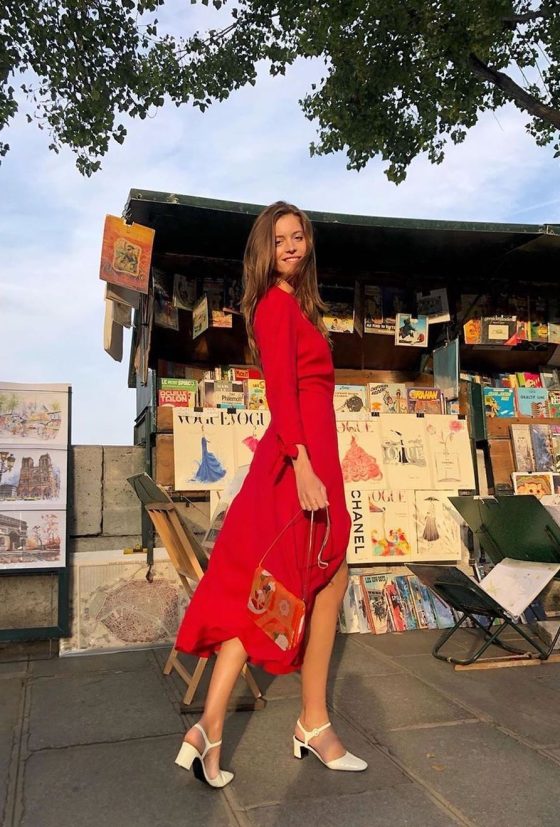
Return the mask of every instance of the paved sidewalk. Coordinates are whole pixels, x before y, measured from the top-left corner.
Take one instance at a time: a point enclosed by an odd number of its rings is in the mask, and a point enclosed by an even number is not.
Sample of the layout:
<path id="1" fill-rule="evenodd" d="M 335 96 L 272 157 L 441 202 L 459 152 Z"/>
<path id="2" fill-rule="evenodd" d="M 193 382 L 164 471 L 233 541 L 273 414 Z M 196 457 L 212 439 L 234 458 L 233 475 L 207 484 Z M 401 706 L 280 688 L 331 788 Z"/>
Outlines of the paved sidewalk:
<path id="1" fill-rule="evenodd" d="M 68 658 L 49 657 L 48 644 L 0 646 L 0 811 L 4 827 L 222 827 L 286 827 L 310 825 L 445 827 L 458 824 L 491 827 L 558 827 L 560 771 L 560 664 L 459 673 L 429 655 L 437 632 L 409 632 L 402 635 L 354 635 L 338 637 L 329 692 L 333 719 L 347 747 L 370 762 L 367 773 L 351 774 L 330 772 L 311 756 L 300 762 L 291 757 L 291 732 L 298 713 L 299 676 L 258 676 L 269 700 L 265 711 L 232 713 L 227 721 L 222 765 L 236 773 L 235 781 L 223 791 L 212 790 L 173 763 L 189 717 L 179 714 L 180 682 L 161 673 L 167 650 Z M 464 651 L 472 644 L 471 633 L 465 631 L 456 647 Z"/>

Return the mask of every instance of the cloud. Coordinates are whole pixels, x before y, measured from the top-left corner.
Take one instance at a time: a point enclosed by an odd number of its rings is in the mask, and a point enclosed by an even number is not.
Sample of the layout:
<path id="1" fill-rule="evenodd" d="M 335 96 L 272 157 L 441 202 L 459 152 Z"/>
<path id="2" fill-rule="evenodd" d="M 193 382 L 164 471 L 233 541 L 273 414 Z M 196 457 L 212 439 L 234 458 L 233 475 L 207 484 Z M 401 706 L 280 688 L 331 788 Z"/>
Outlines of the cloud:
<path id="1" fill-rule="evenodd" d="M 134 392 L 127 388 L 128 354 L 121 365 L 113 362 L 102 348 L 103 286 L 97 275 L 104 214 L 120 214 L 132 187 L 257 203 L 286 198 L 308 209 L 328 212 L 476 221 L 523 221 L 552 223 L 558 212 L 559 166 L 548 149 L 538 149 L 524 130 L 525 116 L 512 107 L 484 115 L 462 145 L 450 147 L 443 165 L 433 166 L 423 157 L 413 162 L 407 180 L 397 188 L 385 179 L 382 162 L 374 160 L 360 173 L 347 171 L 344 154 L 309 158 L 308 146 L 315 136 L 315 126 L 304 118 L 297 102 L 321 72 L 317 63 L 300 61 L 282 77 L 272 78 L 262 71 L 256 86 L 240 90 L 223 103 L 213 105 L 204 115 L 189 108 L 166 107 L 147 120 L 126 123 L 129 133 L 123 146 L 113 145 L 100 173 L 87 180 L 78 175 L 71 152 L 49 153 L 47 136 L 18 121 L 8 136 L 12 149 L 1 169 L 4 197 L 0 206 L 0 229 L 3 241 L 3 261 L 0 273 L 0 321 L 5 344 L 0 357 L 0 379 L 15 381 L 70 381 L 74 387 L 74 442 L 131 444 L 135 410 Z"/>

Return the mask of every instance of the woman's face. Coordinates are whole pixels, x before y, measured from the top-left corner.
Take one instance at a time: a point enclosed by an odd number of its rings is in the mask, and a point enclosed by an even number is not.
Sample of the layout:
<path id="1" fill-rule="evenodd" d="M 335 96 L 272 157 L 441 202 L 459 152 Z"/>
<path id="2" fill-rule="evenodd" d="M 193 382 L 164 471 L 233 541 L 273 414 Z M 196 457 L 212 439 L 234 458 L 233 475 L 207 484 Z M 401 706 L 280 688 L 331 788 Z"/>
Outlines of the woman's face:
<path id="1" fill-rule="evenodd" d="M 300 263 L 307 251 L 307 244 L 300 219 L 293 214 L 287 214 L 278 219 L 275 226 L 275 272 L 288 282 L 298 271 Z"/>

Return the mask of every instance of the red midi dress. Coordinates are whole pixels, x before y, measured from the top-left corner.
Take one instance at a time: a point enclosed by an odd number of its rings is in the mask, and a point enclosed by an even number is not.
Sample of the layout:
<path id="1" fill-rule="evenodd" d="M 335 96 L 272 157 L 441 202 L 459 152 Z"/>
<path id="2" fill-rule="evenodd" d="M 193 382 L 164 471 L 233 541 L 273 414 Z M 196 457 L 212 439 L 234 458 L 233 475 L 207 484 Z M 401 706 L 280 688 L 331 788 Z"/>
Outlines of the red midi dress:
<path id="1" fill-rule="evenodd" d="M 273 285 L 259 301 L 255 312 L 254 331 L 261 359 L 271 420 L 255 451 L 250 468 L 241 488 L 230 505 L 210 558 L 209 565 L 188 606 L 177 636 L 176 646 L 180 651 L 206 657 L 216 652 L 224 641 L 238 637 L 247 651 L 249 661 L 274 674 L 288 673 L 301 667 L 305 642 L 284 652 L 256 625 L 247 605 L 254 573 L 265 551 L 300 509 L 292 460 L 297 443 L 306 446 L 313 469 L 327 488 L 331 528 L 321 560 L 329 564 L 324 568 L 317 564 L 326 529 L 325 510 L 316 510 L 311 557 L 308 552 L 311 512 L 303 511 L 275 544 L 265 559 L 266 568 L 291 592 L 301 597 L 307 588 L 307 613 L 311 612 L 316 594 L 330 581 L 344 560 L 349 539 L 351 520 L 345 503 L 343 479 L 338 453 L 336 423 L 333 404 L 334 370 L 329 344 L 303 313 L 295 296 Z"/>

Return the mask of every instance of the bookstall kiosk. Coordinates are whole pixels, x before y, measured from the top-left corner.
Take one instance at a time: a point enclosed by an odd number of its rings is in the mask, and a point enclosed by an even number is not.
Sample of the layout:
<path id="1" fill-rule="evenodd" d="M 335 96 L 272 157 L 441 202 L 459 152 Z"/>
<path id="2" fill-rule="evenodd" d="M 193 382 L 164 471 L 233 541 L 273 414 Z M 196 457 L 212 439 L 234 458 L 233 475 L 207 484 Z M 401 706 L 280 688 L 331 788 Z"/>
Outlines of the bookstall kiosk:
<path id="1" fill-rule="evenodd" d="M 399 347 L 392 336 L 377 332 L 332 333 L 336 383 L 353 385 L 377 382 L 404 382 L 420 385 L 432 385 L 431 352 L 461 334 L 464 318 L 456 309 L 463 292 L 475 297 L 491 292 L 497 303 L 517 289 L 541 296 L 555 296 L 560 258 L 560 227 L 414 220 L 308 212 L 315 229 L 320 291 L 347 288 L 362 290 L 372 284 L 401 290 L 413 300 L 416 294 L 445 289 L 449 300 L 450 320 L 430 326 L 428 347 Z M 148 296 L 142 296 L 133 323 L 128 386 L 136 388 L 137 404 L 134 440 L 145 448 L 145 469 L 175 499 L 209 499 L 205 494 L 174 490 L 172 408 L 157 406 L 157 386 L 170 363 L 188 365 L 192 376 L 201 380 L 205 371 L 217 365 L 246 365 L 249 357 L 242 315 L 232 312 L 230 328 L 210 327 L 193 339 L 193 313 L 180 309 L 175 330 L 152 323 L 151 310 L 154 300 L 152 284 Z M 195 278 L 240 280 L 244 246 L 253 221 L 262 208 L 256 205 L 211 200 L 166 193 L 131 190 L 124 211 L 124 219 L 155 229 L 152 266 L 172 278 L 174 272 Z M 536 371 L 543 366 L 558 362 L 559 348 L 547 342 L 524 341 L 512 348 L 460 344 L 460 370 L 498 372 Z M 504 444 L 507 424 L 487 426 L 479 385 L 462 381 L 458 402 L 460 414 L 467 417 L 473 443 L 484 448 L 491 493 L 509 477 L 510 454 Z M 153 544 L 152 527 L 144 514 L 144 543 L 149 549 Z"/>

